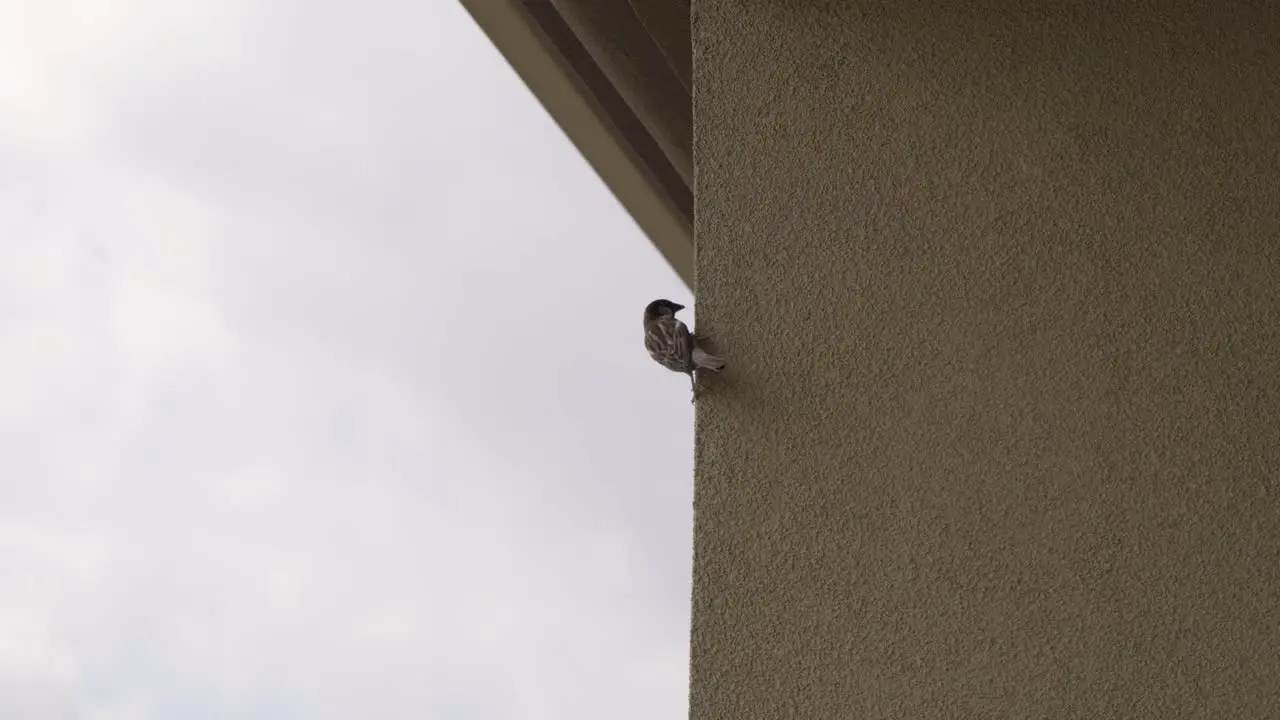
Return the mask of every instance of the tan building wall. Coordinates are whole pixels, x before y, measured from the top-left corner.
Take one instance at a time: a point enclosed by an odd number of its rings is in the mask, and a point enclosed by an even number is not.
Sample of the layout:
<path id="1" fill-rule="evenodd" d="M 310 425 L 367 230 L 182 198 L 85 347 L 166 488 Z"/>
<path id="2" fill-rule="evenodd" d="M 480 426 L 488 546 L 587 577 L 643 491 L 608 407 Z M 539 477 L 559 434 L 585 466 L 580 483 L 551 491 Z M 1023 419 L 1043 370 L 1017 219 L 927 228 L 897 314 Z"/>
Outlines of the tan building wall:
<path id="1" fill-rule="evenodd" d="M 699 0 L 693 3 L 695 169 L 698 320 L 731 367 L 699 403 L 691 708 L 692 720 L 895 718 L 1280 718 L 1280 4 L 1100 3 L 914 3 Z"/>

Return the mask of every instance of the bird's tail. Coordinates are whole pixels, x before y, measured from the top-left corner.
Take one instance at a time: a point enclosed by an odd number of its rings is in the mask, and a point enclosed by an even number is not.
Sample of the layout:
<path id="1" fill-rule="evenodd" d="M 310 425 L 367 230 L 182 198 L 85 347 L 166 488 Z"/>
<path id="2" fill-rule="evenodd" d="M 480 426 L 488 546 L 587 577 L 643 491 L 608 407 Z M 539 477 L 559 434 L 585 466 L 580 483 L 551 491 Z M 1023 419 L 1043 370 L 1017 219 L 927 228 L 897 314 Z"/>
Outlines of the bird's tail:
<path id="1" fill-rule="evenodd" d="M 706 352 L 699 347 L 694 347 L 692 353 L 692 359 L 696 367 L 700 369 L 705 369 L 714 372 L 719 372 L 725 368 L 725 362 L 720 358 L 712 355 Z"/>

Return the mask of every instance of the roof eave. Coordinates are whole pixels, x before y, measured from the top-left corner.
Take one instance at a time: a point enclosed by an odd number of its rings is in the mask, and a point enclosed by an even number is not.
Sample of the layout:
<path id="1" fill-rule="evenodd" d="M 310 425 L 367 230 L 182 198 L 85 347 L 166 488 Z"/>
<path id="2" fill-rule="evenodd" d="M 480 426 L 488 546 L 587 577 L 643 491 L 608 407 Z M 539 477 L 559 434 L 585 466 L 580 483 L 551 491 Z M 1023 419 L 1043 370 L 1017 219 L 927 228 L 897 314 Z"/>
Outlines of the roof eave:
<path id="1" fill-rule="evenodd" d="M 469 13 L 510 64 L 688 287 L 693 288 L 694 250 L 691 207 L 681 207 L 681 198 L 675 198 L 668 185 L 664 185 L 653 167 L 636 148 L 638 139 L 623 132 L 610 114 L 620 112 L 616 106 L 606 107 L 613 99 L 601 96 L 610 91 L 600 83 L 593 84 L 583 76 L 599 69 L 585 66 L 590 61 L 584 52 L 567 58 L 562 37 L 552 38 L 555 28 L 547 28 L 549 18 L 532 16 L 521 0 L 460 0 Z"/>

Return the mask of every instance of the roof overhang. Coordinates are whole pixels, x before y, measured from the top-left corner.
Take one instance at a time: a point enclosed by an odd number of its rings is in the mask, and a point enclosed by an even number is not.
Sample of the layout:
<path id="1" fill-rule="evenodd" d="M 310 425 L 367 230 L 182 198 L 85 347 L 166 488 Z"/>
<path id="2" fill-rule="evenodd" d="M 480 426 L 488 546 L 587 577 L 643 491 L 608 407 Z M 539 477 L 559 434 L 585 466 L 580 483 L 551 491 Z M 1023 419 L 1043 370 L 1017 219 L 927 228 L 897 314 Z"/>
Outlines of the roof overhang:
<path id="1" fill-rule="evenodd" d="M 694 244 L 693 237 L 691 55 L 688 0 L 461 0 L 463 5 L 686 284 L 693 288 Z"/>

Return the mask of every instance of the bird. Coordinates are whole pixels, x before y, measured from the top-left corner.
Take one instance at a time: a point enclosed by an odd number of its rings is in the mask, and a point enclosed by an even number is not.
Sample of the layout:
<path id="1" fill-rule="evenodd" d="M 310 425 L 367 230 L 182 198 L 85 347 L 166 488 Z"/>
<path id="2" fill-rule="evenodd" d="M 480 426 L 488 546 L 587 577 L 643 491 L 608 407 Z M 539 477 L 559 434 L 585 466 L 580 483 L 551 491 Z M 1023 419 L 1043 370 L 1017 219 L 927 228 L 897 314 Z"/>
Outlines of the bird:
<path id="1" fill-rule="evenodd" d="M 658 299 L 648 304 L 644 311 L 645 348 L 653 360 L 672 371 L 688 374 L 691 380 L 692 402 L 696 402 L 699 394 L 698 371 L 721 372 L 725 367 L 725 361 L 707 352 L 700 345 L 700 338 L 690 332 L 687 326 L 674 315 L 685 307 L 666 299 Z"/>

